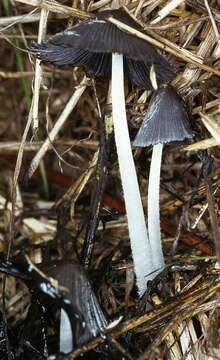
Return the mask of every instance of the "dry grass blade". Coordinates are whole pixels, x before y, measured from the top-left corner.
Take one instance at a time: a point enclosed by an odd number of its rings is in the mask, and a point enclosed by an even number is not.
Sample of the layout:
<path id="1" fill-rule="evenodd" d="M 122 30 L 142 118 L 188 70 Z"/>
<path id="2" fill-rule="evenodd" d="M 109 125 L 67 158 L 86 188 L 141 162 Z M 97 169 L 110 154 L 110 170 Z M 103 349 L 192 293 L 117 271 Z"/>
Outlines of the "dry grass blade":
<path id="1" fill-rule="evenodd" d="M 220 71 L 214 68 L 204 64 L 202 59 L 186 50 L 181 48 L 167 40 L 164 39 L 155 34 L 152 30 L 148 30 L 148 31 L 152 36 L 152 37 L 148 36 L 137 30 L 127 25 L 122 22 L 115 19 L 113 17 L 109 17 L 109 21 L 117 26 L 121 29 L 142 39 L 148 42 L 164 51 L 181 58 L 182 59 L 188 63 L 190 63 L 196 65 L 197 67 L 215 74 L 220 76 Z M 156 39 L 152 38 L 155 37 L 160 39 L 160 41 Z"/>
<path id="2" fill-rule="evenodd" d="M 211 118 L 211 117 L 205 114 L 200 112 L 199 114 L 203 123 L 212 136 L 215 138 L 216 142 L 220 145 L 220 126 L 216 120 Z"/>
<path id="3" fill-rule="evenodd" d="M 183 151 L 193 151 L 206 150 L 215 146 L 219 145 L 219 142 L 214 138 L 209 138 L 189 145 L 184 147 L 182 150 Z"/>
<path id="4" fill-rule="evenodd" d="M 21 78 L 25 76 L 32 77 L 34 73 L 33 71 L 27 72 L 6 72 L 0 71 L 0 77 L 7 79 L 8 78 L 12 78 L 16 79 L 17 78 Z"/>
<path id="5" fill-rule="evenodd" d="M 85 146 L 93 150 L 95 150 L 98 146 L 98 141 L 89 140 L 85 139 L 86 140 L 68 140 L 64 141 L 62 140 L 58 140 L 54 141 L 55 146 L 56 145 L 66 145 L 71 147 L 72 146 L 77 145 L 77 147 L 83 147 Z M 11 151 L 15 151 L 19 150 L 20 142 L 1 142 L 0 145 L 0 149 L 1 153 Z M 44 141 L 34 141 L 32 142 L 27 142 L 24 147 L 26 152 L 27 151 L 35 151 L 39 149 L 39 146 L 43 145 Z"/>
<path id="6" fill-rule="evenodd" d="M 209 4 L 207 0 L 204 0 L 204 3 L 206 7 L 211 21 L 213 27 L 214 33 L 215 31 L 216 40 L 219 44 L 220 38 L 217 26 L 214 18 L 211 11 Z"/>
<path id="7" fill-rule="evenodd" d="M 181 359 L 182 355 L 180 346 L 179 346 L 178 342 L 175 337 L 175 335 L 173 332 L 169 332 L 166 337 L 165 340 L 169 353 L 169 355 L 170 359 L 177 360 Z M 161 304 L 161 302 L 156 295 L 155 297 L 154 295 L 153 300 L 155 305 L 157 305 Z"/>
<path id="8" fill-rule="evenodd" d="M 203 64 L 203 60 L 200 58 L 189 52 L 184 49 L 179 48 L 178 46 L 156 35 L 161 40 L 167 43 L 168 44 L 165 44 L 131 27 L 118 20 L 114 19 L 114 17 L 109 17 L 108 20 L 112 23 L 119 27 L 121 29 L 142 39 L 161 49 L 178 57 L 180 57 L 184 60 L 202 67 L 203 69 L 205 65 L 205 70 L 209 69 L 209 72 L 211 68 L 210 67 Z M 214 69 L 210 72 L 215 72 L 216 70 L 218 75 L 220 72 L 215 69 Z M 153 34 L 155 33 L 149 30 L 148 31 L 149 33 Z"/>
<path id="9" fill-rule="evenodd" d="M 151 311 L 144 315 L 127 321 L 122 323 L 114 329 L 106 332 L 116 338 L 127 331 L 134 330 L 139 330 L 139 326 L 144 325 L 142 329 L 140 328 L 141 332 L 146 332 L 153 328 L 155 328 L 164 322 L 164 320 L 176 314 L 175 318 L 164 328 L 158 336 L 156 341 L 153 342 L 144 354 L 139 357 L 138 360 L 148 359 L 152 349 L 157 347 L 165 338 L 171 330 L 175 328 L 179 322 L 191 317 L 192 312 L 197 314 L 202 310 L 198 307 L 203 303 L 204 299 L 207 301 L 209 299 L 220 290 L 220 285 L 218 275 L 216 277 L 208 279 L 188 292 L 184 293 Z M 66 355 L 66 359 L 70 359 L 75 358 L 81 354 L 88 351 L 105 342 L 105 338 L 100 337 L 83 347 L 74 351 L 70 355 Z"/>
<path id="10" fill-rule="evenodd" d="M 27 138 L 28 133 L 30 129 L 32 121 L 32 106 L 31 108 L 28 119 L 22 138 L 17 157 L 13 180 L 12 191 L 12 209 L 11 213 L 10 230 L 10 241 L 8 249 L 8 256 L 9 256 L 11 248 L 14 238 L 14 234 L 15 230 L 14 225 L 15 212 L 16 196 L 16 192 L 18 180 L 20 173 L 21 169 L 25 143 Z"/>
<path id="11" fill-rule="evenodd" d="M 179 76 L 178 76 L 172 81 L 172 85 L 178 87 L 176 88 L 181 88 L 188 87 L 192 84 L 198 81 L 201 71 L 202 68 L 198 66 L 196 67 L 192 67 L 191 63 L 189 61 L 185 68 L 184 73 Z M 215 35 L 214 33 L 210 22 L 206 22 L 204 26 L 204 35 L 201 42 L 197 48 L 196 54 L 204 59 L 211 55 L 213 48 L 213 41 L 215 41 Z"/>
<path id="12" fill-rule="evenodd" d="M 38 110 L 40 91 L 41 81 L 42 75 L 42 71 L 39 59 L 36 59 L 35 70 L 35 74 L 34 85 L 32 102 L 33 104 L 33 113 L 32 111 L 33 119 L 33 131 L 34 131 L 39 128 L 38 127 L 39 122 L 38 121 Z M 49 13 L 49 11 L 45 9 L 42 9 L 41 12 L 39 25 L 38 38 L 38 43 L 40 43 L 45 39 L 47 24 L 47 20 Z"/>
<path id="13" fill-rule="evenodd" d="M 64 124 L 67 120 L 69 115 L 76 105 L 87 86 L 88 81 L 86 77 L 84 77 L 80 84 L 74 92 L 73 94 L 66 105 L 64 110 L 62 112 L 55 125 L 49 134 L 49 137 L 47 138 L 42 146 L 38 152 L 35 156 L 30 165 L 30 168 L 28 172 L 28 178 L 32 178 L 31 177 L 38 167 L 41 160 L 50 146 L 50 145 L 54 140 L 60 130 Z"/>
<path id="14" fill-rule="evenodd" d="M 69 16 L 73 16 L 81 19 L 85 19 L 91 17 L 91 16 L 83 11 L 66 6 L 59 3 L 53 0 L 15 0 L 18 2 L 23 3 L 29 5 L 35 6 L 40 8 L 44 8 L 49 11 L 62 14 Z"/>
<path id="15" fill-rule="evenodd" d="M 170 0 L 158 13 L 158 17 L 151 22 L 151 24 L 156 24 L 161 20 L 167 16 L 171 11 L 177 7 L 182 3 L 183 3 L 183 0 Z"/>
<path id="16" fill-rule="evenodd" d="M 9 25 L 10 27 L 16 24 L 17 23 L 23 23 L 36 22 L 40 20 L 40 14 L 38 13 L 36 14 L 32 12 L 31 13 L 22 15 L 7 17 L 0 18 L 0 26 L 5 26 Z M 5 29 L 1 29 L 1 31 L 7 30 Z M 34 12 L 36 11 L 35 9 Z"/>
<path id="17" fill-rule="evenodd" d="M 212 188 L 211 184 L 210 179 L 207 179 L 207 200 L 210 217 L 210 218 L 212 229 L 215 245 L 217 255 L 218 265 L 220 265 L 220 232 L 218 220 L 216 212 L 215 203 L 214 198 L 212 192 Z"/>
<path id="18" fill-rule="evenodd" d="M 88 168 L 77 180 L 59 200 L 55 205 L 57 208 L 61 206 L 62 202 L 64 204 L 71 199 L 71 209 L 70 213 L 72 218 L 74 218 L 75 210 L 75 204 L 84 188 L 94 172 L 96 168 L 97 162 L 98 162 L 99 150 L 97 150 L 94 155 L 90 163 Z"/>

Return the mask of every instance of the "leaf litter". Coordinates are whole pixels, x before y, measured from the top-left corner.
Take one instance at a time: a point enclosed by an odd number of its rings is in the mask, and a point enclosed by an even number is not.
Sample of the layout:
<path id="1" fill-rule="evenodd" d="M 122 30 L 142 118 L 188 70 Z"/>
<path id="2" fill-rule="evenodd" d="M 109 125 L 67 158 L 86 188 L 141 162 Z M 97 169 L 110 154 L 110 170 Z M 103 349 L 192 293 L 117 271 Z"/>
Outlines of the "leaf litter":
<path id="1" fill-rule="evenodd" d="M 99 11 L 112 6 L 110 1 L 84 2 L 59 1 L 18 0 L 12 4 L 10 17 L 1 4 L 0 29 L 1 42 L 0 93 L 2 99 L 0 113 L 0 226 L 1 266 L 6 265 L 8 271 L 15 270 L 18 262 L 23 281 L 12 274 L 6 280 L 2 274 L 1 311 L 1 358 L 32 359 L 49 358 L 52 354 L 58 358 L 69 359 L 80 356 L 85 358 L 171 359 L 218 359 L 220 351 L 219 336 L 219 240 L 219 94 L 219 29 L 220 5 L 218 1 L 154 1 L 126 2 L 126 10 L 137 19 L 145 35 L 164 52 L 178 72 L 171 84 L 177 89 L 188 105 L 191 124 L 195 137 L 181 145 L 177 143 L 165 145 L 161 175 L 160 201 L 163 249 L 167 266 L 148 287 L 146 294 L 138 300 L 133 270 L 121 184 L 112 130 L 110 93 L 108 81 L 85 79 L 81 68 L 55 67 L 47 63 L 35 64 L 35 58 L 22 51 L 24 72 L 18 71 L 13 44 L 14 39 L 19 39 L 19 47 L 23 49 L 39 36 L 48 38 L 83 19 L 91 17 L 90 11 Z M 100 327 L 94 338 L 87 337 L 84 327 L 73 331 L 76 341 L 71 354 L 58 355 L 61 338 L 59 332 L 60 321 L 57 311 L 52 314 L 52 302 L 59 313 L 68 292 L 60 280 L 52 283 L 45 270 L 30 269 L 30 264 L 46 264 L 52 261 L 83 262 L 88 279 L 73 284 L 78 289 L 71 306 L 78 302 L 88 310 L 89 300 L 83 305 L 84 297 L 94 294 L 92 325 L 97 323 L 99 316 L 108 327 Z M 125 95 L 130 134 L 132 142 L 142 122 L 152 95 L 151 91 L 141 89 L 126 81 Z M 135 159 L 144 209 L 147 203 L 148 175 L 151 157 L 151 148 L 133 150 Z M 47 199 L 38 168 L 41 159 L 44 160 L 50 193 Z M 30 113 L 26 106 L 21 78 L 26 79 L 29 92 L 35 94 Z M 50 302 L 50 293 L 41 298 L 42 285 L 46 282 L 62 300 Z M 33 140 L 33 131 L 27 129 L 24 137 L 27 120 L 37 121 L 39 141 Z M 86 320 L 86 327 L 90 326 L 82 310 L 74 307 L 72 319 L 81 316 L 80 327 Z M 24 285 L 24 276 L 31 273 L 31 281 Z M 48 300 L 51 307 L 45 315 L 42 308 L 47 308 Z M 84 332 L 86 340 L 83 344 L 79 340 Z M 32 82 L 35 73 L 38 88 Z M 14 173 L 18 150 L 20 156 Z M 31 12 L 38 7 L 34 18 Z M 36 340 L 29 335 L 32 330 Z M 12 34 L 10 25 L 16 29 Z M 83 294 L 83 283 L 87 285 Z"/>

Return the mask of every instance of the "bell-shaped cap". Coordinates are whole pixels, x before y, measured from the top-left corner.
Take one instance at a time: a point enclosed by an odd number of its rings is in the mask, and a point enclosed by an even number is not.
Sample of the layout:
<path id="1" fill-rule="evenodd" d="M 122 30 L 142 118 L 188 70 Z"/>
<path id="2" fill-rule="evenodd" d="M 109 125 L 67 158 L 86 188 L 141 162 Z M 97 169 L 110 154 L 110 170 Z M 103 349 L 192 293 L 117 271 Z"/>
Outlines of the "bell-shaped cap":
<path id="1" fill-rule="evenodd" d="M 61 65 L 70 64 L 74 66 L 83 66 L 88 76 L 93 77 L 110 79 L 111 75 L 111 54 L 114 53 L 124 54 L 124 59 L 125 77 L 129 79 L 134 83 L 139 86 L 146 89 L 152 89 L 149 77 L 150 67 L 154 64 L 157 77 L 158 85 L 169 81 L 174 77 L 176 70 L 160 52 L 150 44 L 143 40 L 133 35 L 121 30 L 109 21 L 110 16 L 140 31 L 142 30 L 139 24 L 134 21 L 122 8 L 116 10 L 106 10 L 66 30 L 39 44 L 33 42 L 29 50 L 38 53 L 42 60 L 51 62 L 57 65 Z"/>
<path id="2" fill-rule="evenodd" d="M 85 324 L 84 325 L 80 322 L 75 324 L 75 332 L 74 336 L 75 342 L 74 347 L 78 347 L 94 338 L 104 331 L 108 324 L 104 314 L 99 304 L 86 273 L 81 265 L 73 261 L 62 260 L 60 261 L 54 261 L 46 264 L 42 264 L 39 266 L 47 276 L 54 278 L 58 281 L 59 286 L 62 286 L 68 290 L 67 297 L 71 302 L 75 311 L 83 316 Z"/>
<path id="3" fill-rule="evenodd" d="M 150 101 L 145 117 L 133 143 L 133 146 L 144 147 L 161 143 L 167 143 L 175 141 L 182 141 L 186 138 L 192 138 L 193 134 L 189 126 L 189 119 L 185 103 L 172 86 L 164 84 L 154 93 Z"/>

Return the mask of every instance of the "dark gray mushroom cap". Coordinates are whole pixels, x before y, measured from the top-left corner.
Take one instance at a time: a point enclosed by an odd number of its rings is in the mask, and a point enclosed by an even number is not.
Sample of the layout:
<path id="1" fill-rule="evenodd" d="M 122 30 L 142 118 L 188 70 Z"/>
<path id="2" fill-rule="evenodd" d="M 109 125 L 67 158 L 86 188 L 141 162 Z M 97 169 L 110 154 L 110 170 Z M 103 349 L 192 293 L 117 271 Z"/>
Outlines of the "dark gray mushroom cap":
<path id="1" fill-rule="evenodd" d="M 154 93 L 149 104 L 147 112 L 133 143 L 133 146 L 144 147 L 161 143 L 167 143 L 175 141 L 182 141 L 186 138 L 192 138 L 193 134 L 189 126 L 189 121 L 185 103 L 172 86 L 164 84 Z"/>
<path id="2" fill-rule="evenodd" d="M 29 50 L 38 53 L 42 60 L 51 62 L 57 65 L 61 65 L 70 64 L 74 66 L 83 66 L 88 76 L 109 79 L 111 76 L 111 54 L 115 53 L 124 54 L 125 77 L 129 79 L 138 86 L 148 89 L 153 89 L 149 80 L 149 72 L 152 64 L 154 64 L 158 82 L 160 84 L 170 81 L 174 76 L 176 71 L 164 56 L 159 53 L 157 49 L 145 41 L 121 30 L 108 20 L 110 16 L 140 31 L 141 27 L 121 8 L 116 10 L 106 10 L 89 19 L 85 20 L 63 32 L 57 34 L 48 40 L 40 44 L 33 42 Z"/>
<path id="3" fill-rule="evenodd" d="M 46 275 L 57 280 L 59 285 L 68 289 L 67 297 L 71 302 L 73 306 L 79 313 L 83 315 L 85 323 L 84 325 L 80 323 L 75 324 L 75 347 L 80 346 L 98 335 L 103 331 L 104 331 L 108 324 L 103 312 L 93 291 L 89 280 L 82 266 L 72 261 L 63 260 L 59 261 L 55 261 L 48 264 L 39 264 L 40 269 L 44 271 Z"/>

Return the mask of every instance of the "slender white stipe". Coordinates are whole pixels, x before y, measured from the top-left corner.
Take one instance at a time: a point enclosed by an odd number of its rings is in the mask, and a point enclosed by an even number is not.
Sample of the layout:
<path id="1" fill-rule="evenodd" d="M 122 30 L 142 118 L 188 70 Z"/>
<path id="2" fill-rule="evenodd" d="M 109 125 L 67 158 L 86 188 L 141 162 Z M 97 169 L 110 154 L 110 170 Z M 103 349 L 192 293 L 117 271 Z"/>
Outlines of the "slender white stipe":
<path id="1" fill-rule="evenodd" d="M 158 269 L 164 266 L 164 261 L 161 241 L 160 220 L 159 191 L 160 193 L 160 175 L 162 155 L 163 148 L 163 144 L 158 144 L 153 146 L 152 157 L 149 177 L 148 192 L 148 229 L 149 239 L 152 250 L 152 254 L 153 264 L 154 270 Z M 158 274 L 154 273 L 154 277 Z"/>
<path id="2" fill-rule="evenodd" d="M 73 340 L 72 329 L 69 317 L 65 310 L 62 307 L 61 311 L 60 320 L 60 352 L 65 354 L 70 353 L 73 349 Z"/>
<path id="3" fill-rule="evenodd" d="M 149 278 L 145 276 L 152 271 L 152 260 L 151 249 L 147 233 L 144 214 L 140 194 L 138 182 L 132 153 L 129 135 L 126 115 L 124 89 L 123 59 L 122 55 L 112 53 L 112 108 L 114 128 L 116 146 L 117 150 L 121 179 L 125 202 L 130 240 L 138 289 L 140 297 L 146 291 L 146 283 Z M 150 278 L 154 277 L 153 273 Z"/>

